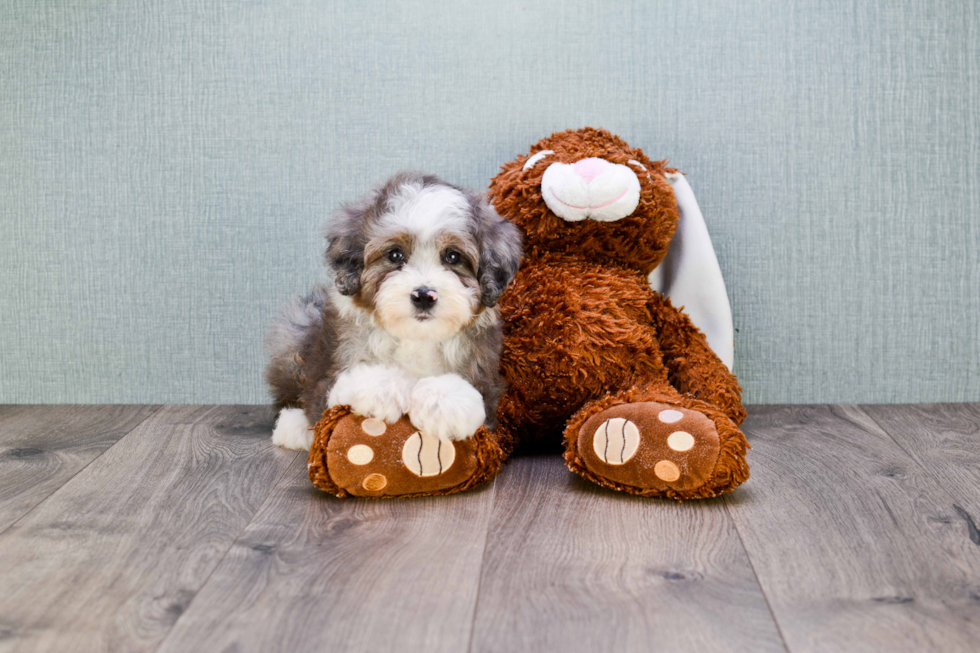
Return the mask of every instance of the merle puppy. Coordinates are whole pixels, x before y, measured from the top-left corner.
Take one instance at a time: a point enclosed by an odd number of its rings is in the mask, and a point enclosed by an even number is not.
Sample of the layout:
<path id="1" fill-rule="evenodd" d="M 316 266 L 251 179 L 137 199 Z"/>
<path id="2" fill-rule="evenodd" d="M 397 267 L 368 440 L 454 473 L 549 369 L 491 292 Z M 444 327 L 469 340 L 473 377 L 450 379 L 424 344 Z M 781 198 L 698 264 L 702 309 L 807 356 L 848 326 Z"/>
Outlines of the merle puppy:
<path id="1" fill-rule="evenodd" d="M 465 439 L 486 422 L 492 428 L 496 406 L 504 386 L 497 369 L 503 339 L 495 303 L 516 272 L 522 255 L 520 230 L 500 217 L 482 197 L 429 175 L 411 172 L 394 176 L 359 202 L 343 207 L 327 229 L 326 261 L 335 283 L 316 287 L 307 297 L 293 299 L 274 323 L 266 341 L 271 359 L 265 375 L 280 413 L 273 434 L 273 443 L 292 449 L 310 449 L 312 426 L 329 406 L 350 405 L 355 413 L 393 422 L 406 413 L 417 429 L 443 439 Z"/>

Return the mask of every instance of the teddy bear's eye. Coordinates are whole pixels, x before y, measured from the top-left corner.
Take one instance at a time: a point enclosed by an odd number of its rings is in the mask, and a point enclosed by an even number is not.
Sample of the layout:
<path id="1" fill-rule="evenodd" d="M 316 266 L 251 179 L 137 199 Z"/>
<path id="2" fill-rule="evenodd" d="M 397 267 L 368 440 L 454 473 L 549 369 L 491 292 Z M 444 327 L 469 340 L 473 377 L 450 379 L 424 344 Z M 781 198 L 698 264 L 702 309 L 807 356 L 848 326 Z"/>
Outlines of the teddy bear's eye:
<path id="1" fill-rule="evenodd" d="M 555 152 L 551 150 L 543 150 L 529 157 L 523 167 L 525 171 L 532 167 L 538 162 L 543 159 L 547 156 Z"/>

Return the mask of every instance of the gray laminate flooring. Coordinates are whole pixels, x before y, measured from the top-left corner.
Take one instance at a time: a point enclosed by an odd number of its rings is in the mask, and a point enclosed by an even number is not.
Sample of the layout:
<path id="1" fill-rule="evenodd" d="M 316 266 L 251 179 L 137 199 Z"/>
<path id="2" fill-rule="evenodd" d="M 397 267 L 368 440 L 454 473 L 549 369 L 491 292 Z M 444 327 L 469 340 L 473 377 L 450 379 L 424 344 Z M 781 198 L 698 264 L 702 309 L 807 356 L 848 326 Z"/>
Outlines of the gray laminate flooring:
<path id="1" fill-rule="evenodd" d="M 335 499 L 310 486 L 304 455 L 271 447 L 272 411 L 252 406 L 0 406 L 0 651 L 197 651 L 544 652 L 979 651 L 980 647 L 980 403 L 894 406 L 754 406 L 744 427 L 751 443 L 752 479 L 732 495 L 682 504 L 608 492 L 569 473 L 556 453 L 519 454 L 486 488 L 452 497 L 387 501 Z"/>

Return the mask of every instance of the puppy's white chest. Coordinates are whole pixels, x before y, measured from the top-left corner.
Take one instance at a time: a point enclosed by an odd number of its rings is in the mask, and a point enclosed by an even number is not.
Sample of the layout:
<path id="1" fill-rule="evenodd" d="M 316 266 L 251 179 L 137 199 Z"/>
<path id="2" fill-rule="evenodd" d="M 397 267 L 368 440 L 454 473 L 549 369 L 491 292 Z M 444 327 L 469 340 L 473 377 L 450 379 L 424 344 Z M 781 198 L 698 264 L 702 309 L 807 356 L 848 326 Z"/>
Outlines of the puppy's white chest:
<path id="1" fill-rule="evenodd" d="M 438 342 L 418 341 L 402 341 L 396 348 L 394 354 L 395 363 L 413 375 L 420 377 L 437 376 L 448 372 L 442 352 Z"/>

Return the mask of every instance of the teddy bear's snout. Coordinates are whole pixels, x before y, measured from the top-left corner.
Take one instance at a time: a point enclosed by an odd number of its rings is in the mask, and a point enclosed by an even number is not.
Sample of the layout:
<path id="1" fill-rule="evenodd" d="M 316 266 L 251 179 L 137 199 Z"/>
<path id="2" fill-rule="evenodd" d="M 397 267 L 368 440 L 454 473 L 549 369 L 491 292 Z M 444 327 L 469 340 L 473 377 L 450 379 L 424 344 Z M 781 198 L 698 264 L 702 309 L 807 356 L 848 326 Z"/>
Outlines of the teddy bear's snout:
<path id="1" fill-rule="evenodd" d="M 570 164 L 555 162 L 547 168 L 542 178 L 541 191 L 548 208 L 555 214 L 566 221 L 575 222 L 587 219 L 609 222 L 621 219 L 633 213 L 639 202 L 640 184 L 636 173 L 627 166 L 612 163 L 602 158 L 589 157 Z"/>

